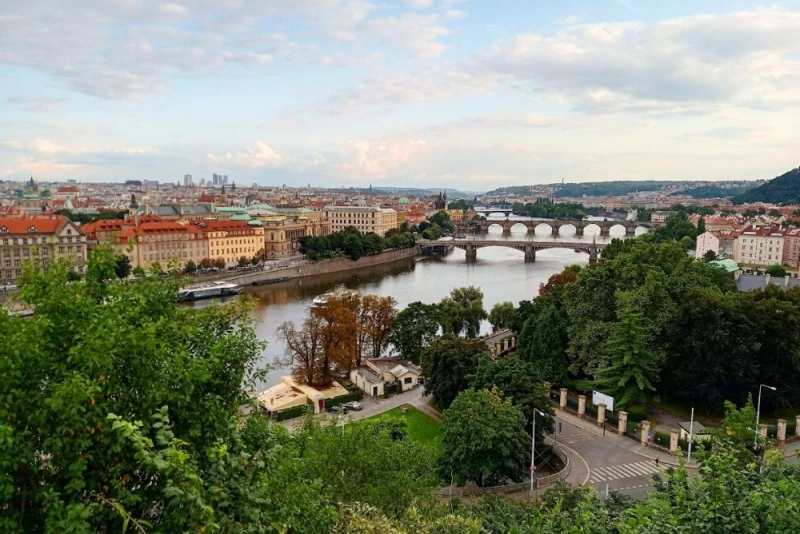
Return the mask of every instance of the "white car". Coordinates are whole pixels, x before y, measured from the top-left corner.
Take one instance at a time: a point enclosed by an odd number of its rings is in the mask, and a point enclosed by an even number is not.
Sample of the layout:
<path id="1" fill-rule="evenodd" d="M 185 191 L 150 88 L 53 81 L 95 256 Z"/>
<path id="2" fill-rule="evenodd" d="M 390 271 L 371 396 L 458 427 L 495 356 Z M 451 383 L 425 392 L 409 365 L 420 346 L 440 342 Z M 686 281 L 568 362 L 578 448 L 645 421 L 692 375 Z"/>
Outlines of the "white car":
<path id="1" fill-rule="evenodd" d="M 363 405 L 360 403 L 356 401 L 351 401 L 342 405 L 343 407 L 349 409 L 347 410 L 359 411 L 363 409 Z"/>

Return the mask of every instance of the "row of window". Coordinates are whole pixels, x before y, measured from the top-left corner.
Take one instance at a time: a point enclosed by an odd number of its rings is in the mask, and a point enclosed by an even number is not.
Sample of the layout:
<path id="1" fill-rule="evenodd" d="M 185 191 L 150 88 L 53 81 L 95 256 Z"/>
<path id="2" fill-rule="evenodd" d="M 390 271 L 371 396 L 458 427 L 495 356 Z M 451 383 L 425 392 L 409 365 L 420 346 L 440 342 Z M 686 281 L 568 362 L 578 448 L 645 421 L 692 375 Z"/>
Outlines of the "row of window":
<path id="1" fill-rule="evenodd" d="M 40 244 L 47 244 L 47 238 L 43 237 L 39 238 L 33 237 L 31 238 L 3 238 L 2 243 L 4 245 L 10 245 L 8 244 L 19 245 L 36 244 L 38 239 Z"/>

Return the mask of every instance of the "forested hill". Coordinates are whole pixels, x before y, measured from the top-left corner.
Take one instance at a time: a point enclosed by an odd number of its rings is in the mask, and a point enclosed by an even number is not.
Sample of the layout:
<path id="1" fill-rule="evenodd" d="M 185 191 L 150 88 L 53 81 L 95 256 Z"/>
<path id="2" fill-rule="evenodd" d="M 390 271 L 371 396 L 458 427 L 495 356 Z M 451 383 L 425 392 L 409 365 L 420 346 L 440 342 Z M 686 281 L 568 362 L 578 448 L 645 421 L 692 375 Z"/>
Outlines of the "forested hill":
<path id="1" fill-rule="evenodd" d="M 800 167 L 799 167 L 777 177 L 762 185 L 737 196 L 733 199 L 736 204 L 751 202 L 784 203 L 790 204 L 800 202 Z"/>

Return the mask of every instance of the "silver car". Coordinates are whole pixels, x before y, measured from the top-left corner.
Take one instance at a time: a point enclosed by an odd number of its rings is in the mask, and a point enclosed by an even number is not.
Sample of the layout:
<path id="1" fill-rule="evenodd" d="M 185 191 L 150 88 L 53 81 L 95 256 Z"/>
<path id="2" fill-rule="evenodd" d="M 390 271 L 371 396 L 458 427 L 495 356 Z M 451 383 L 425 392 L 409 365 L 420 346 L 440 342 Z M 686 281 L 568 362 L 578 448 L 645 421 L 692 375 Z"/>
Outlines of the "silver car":
<path id="1" fill-rule="evenodd" d="M 351 401 L 342 405 L 343 407 L 349 409 L 347 410 L 359 411 L 363 409 L 363 405 L 360 403 L 356 401 Z"/>

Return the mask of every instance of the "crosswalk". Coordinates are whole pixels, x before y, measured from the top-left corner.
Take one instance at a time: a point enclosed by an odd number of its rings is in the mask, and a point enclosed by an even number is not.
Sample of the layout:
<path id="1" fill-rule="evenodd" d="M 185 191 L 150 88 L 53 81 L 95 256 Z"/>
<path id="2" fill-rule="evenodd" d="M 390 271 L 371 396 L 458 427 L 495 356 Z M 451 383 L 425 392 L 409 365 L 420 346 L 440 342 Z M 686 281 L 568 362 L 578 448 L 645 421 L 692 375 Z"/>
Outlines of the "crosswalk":
<path id="1" fill-rule="evenodd" d="M 567 436 L 559 436 L 558 441 L 570 444 L 572 444 L 584 441 L 592 440 L 596 439 L 596 435 L 591 433 L 585 432 L 580 433 Z"/>
<path id="2" fill-rule="evenodd" d="M 654 461 L 645 461 L 641 462 L 631 463 L 605 467 L 592 470 L 589 480 L 591 484 L 600 482 L 624 479 L 642 476 L 649 476 L 665 470 L 665 466 L 658 467 Z"/>

